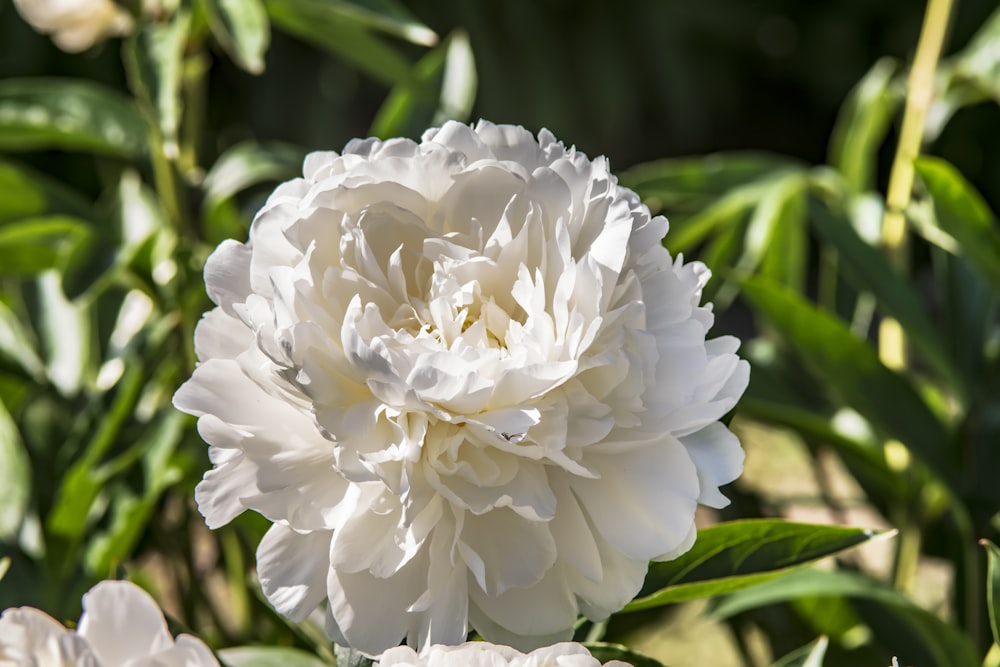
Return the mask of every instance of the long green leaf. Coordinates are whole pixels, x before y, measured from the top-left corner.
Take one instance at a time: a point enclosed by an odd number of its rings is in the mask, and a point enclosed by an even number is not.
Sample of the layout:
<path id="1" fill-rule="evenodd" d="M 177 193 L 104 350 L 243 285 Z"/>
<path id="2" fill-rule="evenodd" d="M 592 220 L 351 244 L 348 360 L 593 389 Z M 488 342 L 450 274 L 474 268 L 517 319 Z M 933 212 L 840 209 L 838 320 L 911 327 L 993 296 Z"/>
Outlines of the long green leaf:
<path id="1" fill-rule="evenodd" d="M 28 275 L 37 274 L 52 269 L 61 269 L 78 245 L 87 241 L 91 234 L 90 226 L 85 222 L 65 216 L 46 216 L 25 219 L 0 225 L 0 275 Z"/>
<path id="2" fill-rule="evenodd" d="M 318 0 L 266 0 L 267 10 L 273 24 L 280 29 L 314 44 L 345 60 L 377 80 L 388 85 L 414 84 L 409 60 L 396 49 L 369 31 L 367 26 L 349 13 L 342 11 L 341 3 Z"/>
<path id="3" fill-rule="evenodd" d="M 949 437 L 945 428 L 906 378 L 884 366 L 871 346 L 855 337 L 844 323 L 830 314 L 817 308 L 792 291 L 756 277 L 743 283 L 743 292 L 759 314 L 764 316 L 799 353 L 801 358 L 816 380 L 827 386 L 849 406 L 865 417 L 872 425 L 886 436 L 897 439 L 905 444 L 954 489 L 956 485 L 955 466 L 949 458 L 947 448 Z"/>
<path id="4" fill-rule="evenodd" d="M 60 149 L 86 151 L 129 158 L 140 156 L 146 152 L 146 127 L 139 110 L 129 98 L 113 90 L 89 81 L 52 78 L 37 79 L 10 79 L 0 82 L 0 150 Z"/>
<path id="5" fill-rule="evenodd" d="M 181 87 L 183 76 L 183 59 L 191 24 L 190 14 L 185 11 L 177 11 L 168 23 L 149 23 L 141 34 L 129 41 L 126 47 L 129 57 L 135 65 L 133 80 L 142 87 L 144 96 L 148 100 L 157 119 L 163 141 L 164 151 L 169 158 L 175 158 L 179 156 L 178 133 L 182 111 Z"/>
<path id="6" fill-rule="evenodd" d="M 829 642 L 828 637 L 821 637 L 813 642 L 795 651 L 786 655 L 774 663 L 771 667 L 822 667 L 823 662 Z"/>
<path id="7" fill-rule="evenodd" d="M 268 646 L 247 646 L 222 649 L 218 654 L 223 664 L 229 667 L 330 667 L 314 655 L 298 649 Z"/>
<path id="8" fill-rule="evenodd" d="M 66 186 L 26 166 L 8 160 L 0 160 L 0 224 L 24 218 L 55 214 L 65 214 L 84 219 L 92 218 L 93 213 L 89 204 L 83 197 Z"/>
<path id="9" fill-rule="evenodd" d="M 401 84 L 394 87 L 378 112 L 371 128 L 371 135 L 386 138 L 400 136 L 417 136 L 427 127 L 438 124 L 448 119 L 467 120 L 475 98 L 476 82 L 475 63 L 467 36 L 461 32 L 456 32 L 422 58 L 414 67 L 414 75 L 423 87 L 419 90 L 408 84 Z M 423 90 L 438 90 L 437 96 L 429 97 L 422 94 Z"/>
<path id="10" fill-rule="evenodd" d="M 584 645 L 598 661 L 603 664 L 615 660 L 623 662 L 634 667 L 667 667 L 662 663 L 648 656 L 635 652 L 620 644 L 600 642 L 589 642 Z"/>
<path id="11" fill-rule="evenodd" d="M 248 141 L 236 145 L 225 151 L 216 161 L 207 174 L 204 181 L 204 209 L 207 215 L 215 208 L 246 188 L 265 182 L 286 180 L 301 174 L 304 151 L 290 144 L 273 142 L 263 143 Z"/>
<path id="12" fill-rule="evenodd" d="M 265 7 L 262 0 L 207 0 L 209 24 L 216 39 L 239 67 L 253 74 L 263 73 L 265 66 L 265 57 L 270 41 L 270 25 Z"/>
<path id="13" fill-rule="evenodd" d="M 31 493 L 31 472 L 30 463 L 17 427 L 5 406 L 0 402 L 0 543 L 11 543 L 19 533 Z"/>
<path id="14" fill-rule="evenodd" d="M 989 617 L 994 643 L 1000 645 L 1000 549 L 994 543 L 984 539 L 979 543 L 985 548 L 987 555 L 987 600 Z"/>
<path id="15" fill-rule="evenodd" d="M 624 611 L 635 611 L 677 602 L 726 594 L 785 574 L 790 570 L 865 542 L 878 535 L 872 531 L 858 528 L 804 524 L 777 520 L 741 520 L 716 525 L 700 531 L 696 543 L 687 553 L 672 561 L 652 564 L 640 597 L 627 604 Z"/>
<path id="16" fill-rule="evenodd" d="M 908 281 L 895 271 L 884 254 L 864 241 L 843 213 L 834 212 L 822 205 L 816 204 L 810 208 L 813 227 L 821 238 L 836 248 L 847 269 L 847 276 L 852 278 L 858 288 L 871 292 L 875 297 L 882 312 L 896 319 L 906 330 L 907 336 L 936 370 L 956 388 L 959 382 L 957 372 L 949 360 L 940 337 L 932 324 L 926 308 L 919 294 Z"/>
<path id="17" fill-rule="evenodd" d="M 854 192 L 863 192 L 875 188 L 874 175 L 878 162 L 878 151 L 884 141 L 892 121 L 902 102 L 901 92 L 893 88 L 893 79 L 899 65 L 893 59 L 883 58 L 876 63 L 850 92 L 838 115 L 831 137 L 830 148 L 830 163 L 837 169 Z"/>
<path id="18" fill-rule="evenodd" d="M 438 40 L 438 36 L 433 30 L 423 23 L 404 5 L 394 0 L 326 0 L 327 3 L 334 6 L 335 11 L 347 16 L 365 26 L 422 46 L 434 46 Z"/>
<path id="19" fill-rule="evenodd" d="M 784 602 L 806 597 L 845 597 L 861 601 L 869 601 L 875 605 L 859 607 L 869 624 L 885 621 L 884 630 L 899 632 L 882 636 L 881 641 L 897 649 L 908 663 L 942 667 L 978 667 L 979 662 L 969 639 L 953 626 L 917 606 L 904 596 L 875 579 L 851 572 L 808 569 L 732 594 L 720 602 L 710 613 L 711 618 L 719 620 L 766 605 Z"/>
<path id="20" fill-rule="evenodd" d="M 956 168 L 943 160 L 931 157 L 920 157 L 915 162 L 915 169 L 927 188 L 933 200 L 937 221 L 943 230 L 956 239 L 963 253 L 980 274 L 992 284 L 994 290 L 1000 291 L 1000 228 L 995 217 L 981 196 L 965 179 Z"/>

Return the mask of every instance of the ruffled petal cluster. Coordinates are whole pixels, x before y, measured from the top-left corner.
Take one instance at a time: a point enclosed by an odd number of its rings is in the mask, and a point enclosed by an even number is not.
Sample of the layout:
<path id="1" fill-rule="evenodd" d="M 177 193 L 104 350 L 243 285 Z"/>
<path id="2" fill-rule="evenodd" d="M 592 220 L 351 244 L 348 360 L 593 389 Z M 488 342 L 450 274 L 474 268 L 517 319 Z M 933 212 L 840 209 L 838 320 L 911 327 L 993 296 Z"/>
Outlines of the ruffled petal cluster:
<path id="1" fill-rule="evenodd" d="M 381 667 L 602 667 L 602 663 L 597 659 L 581 644 L 566 642 L 547 647 L 537 649 L 526 655 L 512 648 L 485 642 L 468 642 L 457 646 L 434 645 L 419 654 L 410 647 L 402 646 L 390 649 L 381 656 L 378 663 Z M 604 667 L 632 667 L 627 663 L 615 660 L 604 663 Z"/>
<path id="2" fill-rule="evenodd" d="M 14 0 L 14 4 L 21 16 L 38 32 L 51 35 L 52 39 L 59 48 L 68 52 L 78 52 L 83 51 L 109 36 L 126 34 L 133 28 L 133 21 L 130 14 L 113 0 Z"/>
<path id="3" fill-rule="evenodd" d="M 638 592 L 651 559 L 670 559 L 691 548 L 696 504 L 720 507 L 728 502 L 718 489 L 741 474 L 743 449 L 719 419 L 732 409 L 746 387 L 749 371 L 732 337 L 705 340 L 714 316 L 699 300 L 709 273 L 702 264 L 674 259 L 661 244 L 668 222 L 652 216 L 634 193 L 618 185 L 604 158 L 590 159 L 543 130 L 536 138 L 519 126 L 449 123 L 425 133 L 422 140 L 351 141 L 342 153 L 317 152 L 306 157 L 303 177 L 278 186 L 254 220 L 247 243 L 223 242 L 204 268 L 207 291 L 217 306 L 196 328 L 197 369 L 174 397 L 176 407 L 196 416 L 213 464 L 195 494 L 209 526 L 221 526 L 249 508 L 274 522 L 258 549 L 258 576 L 275 609 L 295 620 L 324 607 L 330 637 L 372 655 L 406 641 L 415 646 L 462 643 L 471 627 L 492 640 L 530 648 L 568 639 L 579 613 L 598 620 L 620 609 Z"/>
<path id="4" fill-rule="evenodd" d="M 83 598 L 84 611 L 75 630 L 69 630 L 40 610 L 28 607 L 6 609 L 0 617 L 0 666 L 37 665 L 43 667 L 139 667 L 146 665 L 161 667 L 218 667 L 218 660 L 201 640 L 189 635 L 181 635 L 175 639 L 170 635 L 163 615 L 153 599 L 139 587 L 127 581 L 104 581 L 93 587 Z"/>

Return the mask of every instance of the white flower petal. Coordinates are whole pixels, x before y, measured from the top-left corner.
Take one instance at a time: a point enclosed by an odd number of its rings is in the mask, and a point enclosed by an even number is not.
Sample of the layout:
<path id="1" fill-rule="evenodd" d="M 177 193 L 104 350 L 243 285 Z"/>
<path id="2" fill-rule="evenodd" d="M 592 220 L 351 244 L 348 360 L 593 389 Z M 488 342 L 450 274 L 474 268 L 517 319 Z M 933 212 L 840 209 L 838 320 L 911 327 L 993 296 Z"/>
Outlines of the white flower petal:
<path id="1" fill-rule="evenodd" d="M 325 584 L 330 565 L 328 553 L 332 536 L 331 531 L 318 531 L 300 534 L 280 524 L 275 524 L 266 533 L 257 550 L 257 561 L 258 577 L 264 594 L 275 608 L 281 613 L 296 621 L 303 621 L 325 598 Z"/>

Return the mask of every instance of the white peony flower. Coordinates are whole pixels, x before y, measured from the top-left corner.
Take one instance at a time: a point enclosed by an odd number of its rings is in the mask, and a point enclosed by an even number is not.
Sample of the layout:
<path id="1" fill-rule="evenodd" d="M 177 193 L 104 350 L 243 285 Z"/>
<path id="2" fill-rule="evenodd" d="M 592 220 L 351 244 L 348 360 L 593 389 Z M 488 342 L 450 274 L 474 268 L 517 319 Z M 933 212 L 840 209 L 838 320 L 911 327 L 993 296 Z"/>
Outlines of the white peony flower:
<path id="1" fill-rule="evenodd" d="M 126 34 L 132 29 L 133 21 L 129 13 L 112 0 L 14 0 L 14 5 L 25 20 L 37 31 L 44 34 L 51 34 L 52 39 L 59 48 L 68 52 L 82 52 L 108 36 Z"/>
<path id="2" fill-rule="evenodd" d="M 153 599 L 135 584 L 125 581 L 102 581 L 83 596 L 84 611 L 75 631 L 69 630 L 40 610 L 28 607 L 6 609 L 0 617 L 0 666 L 67 667 L 77 665 L 83 667 L 106 667 L 154 665 L 161 667 L 183 667 L 218 666 L 218 662 L 203 641 L 189 635 L 180 635 L 175 641 L 169 633 L 163 614 Z"/>
<path id="3" fill-rule="evenodd" d="M 737 439 L 718 421 L 742 395 L 750 373 L 732 337 L 704 340 L 714 316 L 699 300 L 708 273 L 704 265 L 673 260 L 661 244 L 668 222 L 650 214 L 634 193 L 618 186 L 603 157 L 592 161 L 543 130 L 536 139 L 523 128 L 481 122 L 473 128 L 454 122 L 426 132 L 420 144 L 405 139 L 352 141 L 343 153 L 315 152 L 305 159 L 304 177 L 279 186 L 256 217 L 247 244 L 225 241 L 204 268 L 208 294 L 219 307 L 206 314 L 194 336 L 200 365 L 173 398 L 177 408 L 197 416 L 214 465 L 195 492 L 209 527 L 221 526 L 249 508 L 275 522 L 258 549 L 258 574 L 265 593 L 278 611 L 298 621 L 325 602 L 328 633 L 339 642 L 374 655 L 406 639 L 411 645 L 460 644 L 472 626 L 487 638 L 529 648 L 567 639 L 580 612 L 599 620 L 620 609 L 639 591 L 650 559 L 671 559 L 690 548 L 697 502 L 720 508 L 728 502 L 718 489 L 741 473 L 743 454 Z"/>
<path id="4" fill-rule="evenodd" d="M 483 642 L 468 642 L 457 646 L 434 645 L 419 654 L 409 647 L 403 646 L 391 648 L 382 654 L 378 661 L 379 667 L 601 667 L 601 663 L 581 644 L 566 642 L 538 649 L 526 655 L 510 647 Z M 632 667 L 627 663 L 615 660 L 605 663 L 603 667 Z"/>

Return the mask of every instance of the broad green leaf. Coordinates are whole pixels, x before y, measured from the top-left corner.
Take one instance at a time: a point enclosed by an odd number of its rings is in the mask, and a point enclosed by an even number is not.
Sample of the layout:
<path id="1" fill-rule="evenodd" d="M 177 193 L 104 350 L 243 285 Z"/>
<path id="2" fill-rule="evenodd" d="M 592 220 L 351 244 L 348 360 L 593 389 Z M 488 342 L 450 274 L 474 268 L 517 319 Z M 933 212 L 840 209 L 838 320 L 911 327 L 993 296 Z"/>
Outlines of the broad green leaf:
<path id="1" fill-rule="evenodd" d="M 216 39 L 239 67 L 253 74 L 263 73 L 265 66 L 265 57 L 270 41 L 270 27 L 266 9 L 262 0 L 207 0 L 209 24 Z"/>
<path id="2" fill-rule="evenodd" d="M 191 25 L 191 17 L 188 11 L 177 11 L 168 23 L 149 22 L 141 33 L 129 41 L 126 46 L 126 63 L 131 65 L 133 85 L 141 87 L 143 97 L 148 100 L 156 117 L 162 136 L 164 152 L 168 158 L 175 159 L 179 156 L 178 133 L 182 111 L 181 89 L 183 76 L 183 60 Z"/>
<path id="3" fill-rule="evenodd" d="M 677 602 L 720 595 L 751 586 L 787 573 L 790 569 L 804 565 L 868 541 L 877 535 L 874 531 L 858 528 L 804 524 L 777 520 L 741 520 L 724 523 L 701 530 L 693 548 L 675 560 L 651 564 L 640 596 L 625 607 L 624 611 L 635 611 Z"/>
<path id="4" fill-rule="evenodd" d="M 1000 548 L 991 542 L 984 539 L 979 543 L 985 548 L 987 555 L 987 600 L 990 623 L 995 644 L 1000 645 Z"/>
<path id="5" fill-rule="evenodd" d="M 901 441 L 952 488 L 956 486 L 955 467 L 948 457 L 947 446 L 950 440 L 947 431 L 908 379 L 884 366 L 871 346 L 864 341 L 854 337 L 846 325 L 834 316 L 817 308 L 792 291 L 759 278 L 744 281 L 743 292 L 759 314 L 766 318 L 797 351 L 805 365 L 818 381 L 829 387 L 845 404 L 863 416 L 884 435 Z"/>
<path id="6" fill-rule="evenodd" d="M 327 664 L 314 655 L 298 649 L 282 647 L 264 646 L 247 646 L 223 649 L 218 652 L 219 657 L 224 665 L 231 667 L 330 667 Z M 337 667 L 346 667 L 338 661 Z"/>
<path id="7" fill-rule="evenodd" d="M 40 79 L 10 79 L 0 82 L 0 150 L 23 150 L 56 149 L 87 151 L 130 158 L 146 153 L 146 127 L 141 114 L 130 98 L 99 84 L 79 79 L 44 78 Z"/>
<path id="8" fill-rule="evenodd" d="M 1000 291 L 1000 231 L 997 220 L 983 199 L 954 166 L 938 158 L 922 157 L 915 161 L 915 170 L 926 186 L 933 200 L 937 223 L 957 241 L 963 254 L 969 261 L 993 286 L 994 290 Z"/>
<path id="9" fill-rule="evenodd" d="M 66 214 L 74 217 L 86 219 L 93 215 L 89 205 L 81 196 L 62 184 L 26 166 L 5 160 L 0 160 L 0 224 L 11 221 L 49 214 Z"/>
<path id="10" fill-rule="evenodd" d="M 908 281 L 895 270 L 884 253 L 865 242 L 844 215 L 817 204 L 811 207 L 811 216 L 813 227 L 821 238 L 834 247 L 842 260 L 848 275 L 859 289 L 871 292 L 875 297 L 880 309 L 885 315 L 895 318 L 906 330 L 907 336 L 935 369 L 955 386 L 959 384 L 956 371 L 947 357 L 941 340 L 931 321 L 921 296 Z"/>
<path id="11" fill-rule="evenodd" d="M 414 44 L 430 47 L 437 43 L 438 37 L 434 31 L 418 20 L 406 6 L 394 0 L 327 0 L 337 6 L 337 11 L 349 16 L 364 25 L 408 41 Z"/>
<path id="12" fill-rule="evenodd" d="M 775 179 L 763 193 L 749 219 L 744 237 L 743 250 L 735 268 L 740 272 L 751 273 L 764 263 L 765 270 L 761 273 L 791 287 L 800 287 L 804 276 L 804 264 L 809 251 L 802 232 L 806 222 L 806 181 L 802 174 L 793 172 L 785 177 Z M 799 243 L 793 243 L 791 239 L 799 239 Z"/>
<path id="13" fill-rule="evenodd" d="M 207 174 L 204 181 L 204 210 L 207 215 L 215 208 L 246 188 L 265 182 L 286 180 L 301 175 L 304 151 L 290 144 L 276 143 L 260 143 L 248 141 L 236 145 L 225 151 L 216 161 Z"/>
<path id="14" fill-rule="evenodd" d="M 600 642 L 589 642 L 584 645 L 598 661 L 603 664 L 613 660 L 621 661 L 635 667 L 666 667 L 659 661 L 631 650 L 620 644 Z"/>
<path id="15" fill-rule="evenodd" d="M 414 67 L 415 78 L 423 87 L 418 90 L 407 84 L 396 86 L 386 99 L 375 118 L 371 130 L 372 135 L 386 138 L 401 136 L 418 136 L 426 127 L 439 125 L 447 119 L 467 120 L 475 98 L 476 84 L 475 62 L 467 36 L 461 31 L 452 34 L 439 46 L 429 52 Z M 426 90 L 439 90 L 438 96 L 429 98 L 422 94 Z"/>
<path id="16" fill-rule="evenodd" d="M 893 86 L 893 78 L 899 67 L 894 59 L 882 58 L 873 66 L 850 92 L 840 111 L 833 130 L 830 143 L 830 163 L 837 169 L 854 192 L 863 192 L 875 188 L 874 176 L 878 163 L 878 153 L 894 118 L 903 100 L 902 93 Z"/>
<path id="17" fill-rule="evenodd" d="M 620 174 L 620 182 L 625 186 L 636 191 L 654 212 L 665 209 L 670 213 L 682 212 L 690 214 L 703 209 L 712 201 L 733 189 L 793 168 L 797 168 L 797 163 L 783 156 L 765 153 L 749 153 L 722 153 L 689 158 L 671 158 L 637 165 Z"/>
<path id="18" fill-rule="evenodd" d="M 63 268 L 76 247 L 87 242 L 91 234 L 90 226 L 85 222 L 65 216 L 47 216 L 24 219 L 0 225 L 0 275 L 33 275 L 52 269 Z"/>
<path id="19" fill-rule="evenodd" d="M 709 614 L 710 618 L 720 620 L 761 606 L 789 601 L 805 597 L 818 597 L 847 598 L 874 603 L 875 607 L 863 606 L 859 607 L 869 625 L 884 619 L 887 633 L 892 630 L 900 634 L 875 635 L 887 644 L 898 647 L 901 656 L 907 656 L 906 663 L 942 667 L 978 667 L 979 662 L 969 639 L 955 627 L 917 606 L 903 595 L 879 581 L 853 572 L 807 569 L 737 592 L 722 600 Z"/>
<path id="20" fill-rule="evenodd" d="M 12 542 L 19 533 L 31 494 L 31 466 L 18 429 L 6 407 L 0 402 L 0 544 Z"/>
<path id="21" fill-rule="evenodd" d="M 44 366 L 38 354 L 33 336 L 25 322 L 16 314 L 12 308 L 0 300 L 0 359 L 5 359 L 20 367 L 31 377 L 36 381 L 42 381 L 44 376 Z"/>
<path id="22" fill-rule="evenodd" d="M 822 667 L 829 641 L 827 637 L 820 637 L 815 641 L 795 651 L 786 655 L 774 663 L 771 667 Z"/>
<path id="23" fill-rule="evenodd" d="M 67 299 L 62 287 L 60 274 L 50 271 L 40 275 L 38 281 L 39 332 L 48 376 L 53 385 L 65 396 L 73 396 L 79 391 L 91 366 L 90 351 L 92 330 L 88 314 L 82 306 Z"/>
<path id="24" fill-rule="evenodd" d="M 266 0 L 268 13 L 274 26 L 326 50 L 350 63 L 373 78 L 387 85 L 410 84 L 414 83 L 409 60 L 395 48 L 370 32 L 367 26 L 354 15 L 343 10 L 343 3 L 320 0 Z"/>

